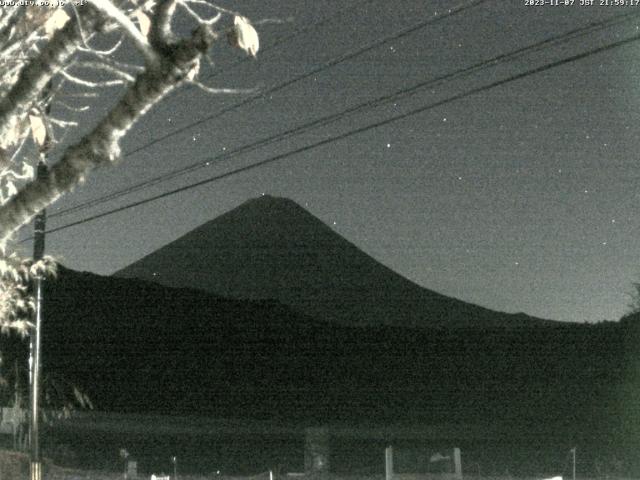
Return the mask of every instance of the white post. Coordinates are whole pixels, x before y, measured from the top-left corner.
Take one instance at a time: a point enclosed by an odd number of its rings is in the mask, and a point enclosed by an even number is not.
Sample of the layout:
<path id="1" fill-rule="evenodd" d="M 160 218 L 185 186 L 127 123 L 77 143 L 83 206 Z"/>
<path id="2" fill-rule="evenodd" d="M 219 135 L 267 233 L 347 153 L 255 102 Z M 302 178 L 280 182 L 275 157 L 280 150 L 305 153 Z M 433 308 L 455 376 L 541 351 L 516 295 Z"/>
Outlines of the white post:
<path id="1" fill-rule="evenodd" d="M 458 480 L 462 480 L 462 472 L 461 453 L 460 448 L 454 448 L 453 450 L 454 470 L 455 478 Z"/>
<path id="2" fill-rule="evenodd" d="M 393 448 L 394 447 L 390 446 L 385 449 L 385 480 L 393 480 Z"/>

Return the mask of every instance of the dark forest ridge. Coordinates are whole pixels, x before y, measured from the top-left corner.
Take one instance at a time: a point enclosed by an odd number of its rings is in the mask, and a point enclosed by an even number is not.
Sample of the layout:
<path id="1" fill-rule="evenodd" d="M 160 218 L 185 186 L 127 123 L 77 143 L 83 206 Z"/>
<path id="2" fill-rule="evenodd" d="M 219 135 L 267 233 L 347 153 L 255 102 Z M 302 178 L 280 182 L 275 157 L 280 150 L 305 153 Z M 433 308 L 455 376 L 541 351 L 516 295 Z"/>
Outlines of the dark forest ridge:
<path id="1" fill-rule="evenodd" d="M 552 326 L 560 323 L 528 316 L 522 313 L 514 314 L 498 312 L 443 295 L 417 285 L 383 265 L 342 237 L 317 218 L 292 200 L 265 195 L 248 201 L 115 273 L 119 277 L 144 279 L 172 287 L 195 288 L 227 297 L 251 299 L 274 299 L 316 319 L 350 325 L 388 325 L 411 328 L 434 328 Z"/>
<path id="2" fill-rule="evenodd" d="M 609 431 L 629 445 L 638 445 L 638 419 L 631 405 L 638 385 L 638 351 L 640 328 L 635 320 L 597 325 L 559 323 L 557 328 L 485 328 L 416 330 L 394 327 L 358 327 L 329 324 L 301 314 L 275 301 L 233 300 L 195 289 L 177 289 L 150 282 L 80 273 L 61 268 L 57 279 L 46 283 L 45 300 L 46 321 L 43 326 L 43 354 L 50 372 L 62 373 L 65 379 L 88 393 L 97 409 L 104 411 L 214 416 L 218 418 L 268 419 L 304 422 L 430 425 L 451 422 L 471 424 L 537 425 L 556 438 L 578 435 L 609 442 Z M 3 350 L 8 365 L 13 357 L 27 358 L 26 352 Z"/>

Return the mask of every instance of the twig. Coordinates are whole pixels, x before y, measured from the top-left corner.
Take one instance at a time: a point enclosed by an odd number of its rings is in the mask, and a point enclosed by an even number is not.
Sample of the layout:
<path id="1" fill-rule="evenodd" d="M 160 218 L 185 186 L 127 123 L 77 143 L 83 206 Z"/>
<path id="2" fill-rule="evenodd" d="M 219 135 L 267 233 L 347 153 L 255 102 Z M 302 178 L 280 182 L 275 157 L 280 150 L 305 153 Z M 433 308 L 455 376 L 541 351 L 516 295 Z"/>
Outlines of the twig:
<path id="1" fill-rule="evenodd" d="M 246 89 L 220 88 L 216 88 L 207 86 L 200 82 L 195 80 L 189 80 L 185 82 L 196 87 L 208 93 L 215 94 L 222 94 L 220 93 L 229 94 L 248 94 L 255 93 L 259 90 L 258 88 Z"/>
<path id="2" fill-rule="evenodd" d="M 64 70 L 60 71 L 60 73 L 65 79 L 73 83 L 90 88 L 103 88 L 124 85 L 126 81 L 120 80 L 111 80 L 96 82 L 91 81 L 80 78 L 70 74 Z"/>
<path id="3" fill-rule="evenodd" d="M 125 34 L 131 38 L 136 46 L 141 52 L 148 63 L 153 65 L 157 63 L 158 58 L 156 53 L 147 40 L 127 16 L 109 0 L 90 0 L 93 5 L 120 25 Z"/>

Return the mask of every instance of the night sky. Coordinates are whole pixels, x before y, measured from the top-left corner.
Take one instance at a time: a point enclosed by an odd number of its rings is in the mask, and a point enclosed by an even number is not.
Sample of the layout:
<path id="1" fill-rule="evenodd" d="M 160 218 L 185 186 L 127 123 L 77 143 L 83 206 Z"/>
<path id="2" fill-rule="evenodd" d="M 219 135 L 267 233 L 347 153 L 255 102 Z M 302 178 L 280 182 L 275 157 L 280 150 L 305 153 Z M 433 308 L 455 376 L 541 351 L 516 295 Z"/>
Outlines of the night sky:
<path id="1" fill-rule="evenodd" d="M 293 199 L 374 258 L 422 286 L 490 308 L 565 321 L 616 320 L 627 311 L 632 282 L 640 279 L 638 156 L 640 120 L 640 42 L 631 42 L 428 110 L 232 177 L 48 235 L 47 250 L 71 268 L 108 275 L 251 198 L 266 193 Z M 118 167 L 96 171 L 86 184 L 48 210 L 52 214 L 158 175 L 208 158 L 349 107 L 609 18 L 628 13 L 626 22 L 590 32 L 565 43 L 526 54 L 512 62 L 502 62 L 362 112 L 248 154 L 220 162 L 94 208 L 49 219 L 50 229 L 343 133 L 640 33 L 640 6 L 565 6 L 527 6 L 524 0 L 488 0 L 344 62 L 126 157 Z M 359 1 L 295 0 L 272 2 L 256 1 L 220 2 L 236 9 L 254 21 L 278 18 L 286 22 L 259 24 L 262 51 L 254 62 L 222 41 L 211 50 L 215 66 L 203 68 L 202 80 L 215 87 L 268 89 L 385 37 L 472 1 L 468 0 Z M 149 113 L 127 137 L 122 149 L 129 152 L 171 131 L 247 99 L 251 95 L 212 95 L 190 88 L 173 94 Z M 81 119 L 85 128 L 96 122 L 118 90 L 113 89 Z M 332 20 L 270 50 L 270 44 L 334 15 Z M 82 129 L 66 138 L 76 139 Z"/>

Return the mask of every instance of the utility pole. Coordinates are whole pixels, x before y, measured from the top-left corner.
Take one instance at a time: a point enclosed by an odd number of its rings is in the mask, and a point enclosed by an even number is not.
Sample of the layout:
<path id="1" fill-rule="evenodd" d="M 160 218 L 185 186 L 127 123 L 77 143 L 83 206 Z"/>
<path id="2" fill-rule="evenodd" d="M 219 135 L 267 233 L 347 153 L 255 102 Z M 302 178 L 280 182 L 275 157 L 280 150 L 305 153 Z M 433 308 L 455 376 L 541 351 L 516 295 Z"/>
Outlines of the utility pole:
<path id="1" fill-rule="evenodd" d="M 43 278 L 39 274 L 34 280 L 35 310 L 35 329 L 30 338 L 30 397 L 31 401 L 30 424 L 30 466 L 31 480 L 42 480 L 42 475 L 39 444 L 39 420 L 41 385 L 41 334 L 42 312 L 42 299 L 43 293 L 42 288 Z M 44 257 L 45 241 L 46 212 L 44 208 L 36 217 L 34 221 L 34 262 L 40 261 Z M 45 180 L 48 174 L 48 168 L 44 160 L 45 154 L 41 151 L 41 159 L 37 167 L 37 180 Z"/>
<path id="2" fill-rule="evenodd" d="M 172 456 L 171 458 L 172 464 L 173 462 L 174 480 L 176 480 L 178 479 L 177 472 L 177 456 Z"/>
<path id="3" fill-rule="evenodd" d="M 573 459 L 572 478 L 574 480 L 576 479 L 576 447 L 573 447 L 571 450 Z"/>
<path id="4" fill-rule="evenodd" d="M 43 295 L 43 276 L 39 273 L 35 278 L 33 284 L 35 300 L 35 329 L 30 336 L 30 356 L 29 360 L 30 376 L 30 420 L 29 439 L 30 461 L 30 480 L 42 480 L 42 469 L 39 444 L 39 422 L 41 387 L 41 328 L 43 313 L 42 299 Z M 48 176 L 48 169 L 46 161 L 48 152 L 52 146 L 50 133 L 42 120 L 43 135 L 34 131 L 32 126 L 32 133 L 34 137 L 34 141 L 38 147 L 40 159 L 37 167 L 36 176 L 37 181 L 46 181 Z M 44 258 L 45 244 L 46 210 L 42 209 L 34 219 L 34 263 Z M 42 98 L 44 105 L 40 115 L 44 116 L 50 114 L 52 85 L 50 80 L 42 92 Z"/>

